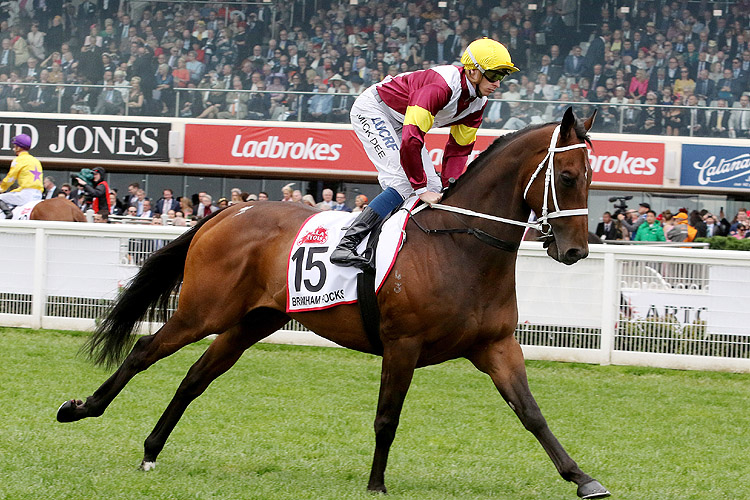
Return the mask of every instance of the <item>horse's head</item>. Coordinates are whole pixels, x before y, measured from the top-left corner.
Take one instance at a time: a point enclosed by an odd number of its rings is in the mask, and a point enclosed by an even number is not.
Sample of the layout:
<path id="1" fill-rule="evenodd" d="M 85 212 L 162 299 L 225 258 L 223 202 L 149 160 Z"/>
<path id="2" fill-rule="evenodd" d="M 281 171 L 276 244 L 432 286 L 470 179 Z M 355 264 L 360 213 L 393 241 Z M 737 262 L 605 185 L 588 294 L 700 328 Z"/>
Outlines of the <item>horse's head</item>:
<path id="1" fill-rule="evenodd" d="M 554 132 L 548 145 L 549 149 L 545 158 L 537 169 L 536 176 L 528 180 L 526 201 L 535 212 L 543 224 L 544 244 L 549 256 L 560 262 L 569 265 L 588 256 L 588 229 L 587 202 L 592 173 L 586 149 L 587 134 L 593 123 L 596 111 L 582 123 L 577 120 L 571 108 L 567 108 L 559 127 L 559 134 Z"/>

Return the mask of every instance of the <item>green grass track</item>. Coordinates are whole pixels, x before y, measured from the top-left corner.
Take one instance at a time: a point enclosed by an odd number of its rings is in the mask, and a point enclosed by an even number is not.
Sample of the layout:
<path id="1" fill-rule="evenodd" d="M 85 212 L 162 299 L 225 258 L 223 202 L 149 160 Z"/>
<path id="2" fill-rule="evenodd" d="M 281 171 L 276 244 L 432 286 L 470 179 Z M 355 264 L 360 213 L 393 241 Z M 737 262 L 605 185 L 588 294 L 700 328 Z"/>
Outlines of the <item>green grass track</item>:
<path id="1" fill-rule="evenodd" d="M 235 366 L 191 405 L 167 443 L 153 472 L 138 471 L 143 444 L 187 370 L 208 345 L 206 341 L 187 347 L 133 379 L 102 417 L 61 425 L 54 420 L 57 408 L 65 399 L 88 397 L 110 374 L 76 356 L 86 334 L 0 328 L 0 499 L 70 499 L 213 499 L 314 500 L 373 499 L 365 490 L 374 444 L 373 423 L 379 380 L 380 358 L 341 349 L 283 346 L 263 344 L 251 348 Z M 750 499 L 750 375 L 542 362 L 527 362 L 530 386 L 554 433 L 581 467 L 611 490 L 615 499 L 650 500 Z M 418 370 L 406 402 L 386 473 L 389 500 L 501 499 L 576 499 L 575 486 L 561 479 L 539 444 L 522 426 L 486 377 L 464 359 Z"/>

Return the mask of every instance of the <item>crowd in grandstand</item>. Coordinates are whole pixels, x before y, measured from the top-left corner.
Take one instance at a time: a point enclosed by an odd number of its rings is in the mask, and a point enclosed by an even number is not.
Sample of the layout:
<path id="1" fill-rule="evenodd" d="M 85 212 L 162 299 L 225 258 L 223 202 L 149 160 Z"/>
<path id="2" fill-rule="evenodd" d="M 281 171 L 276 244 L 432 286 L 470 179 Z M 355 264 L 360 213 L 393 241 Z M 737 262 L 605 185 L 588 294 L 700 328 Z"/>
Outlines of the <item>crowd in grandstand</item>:
<path id="1" fill-rule="evenodd" d="M 631 9 L 614 8 L 615 2 L 582 1 L 579 13 L 573 0 L 534 2 L 502 0 L 495 2 L 448 2 L 449 8 L 437 8 L 437 2 L 341 2 L 322 0 L 315 2 L 277 2 L 272 10 L 268 4 L 121 1 L 116 0 L 72 2 L 50 1 L 4 2 L 0 16 L 0 84 L 0 110 L 46 112 L 60 111 L 87 114 L 125 114 L 136 115 L 346 122 L 354 96 L 385 76 L 457 61 L 467 44 L 484 35 L 505 43 L 521 72 L 505 82 L 485 111 L 485 126 L 511 129 L 560 118 L 566 106 L 557 101 L 574 101 L 583 115 L 594 105 L 601 110 L 596 130 L 722 137 L 749 137 L 750 129 L 750 6 L 746 0 L 719 5 L 721 15 L 707 2 L 635 2 Z M 67 83 L 69 87 L 12 85 L 20 82 Z M 677 108 L 673 105 L 727 107 L 727 111 Z M 644 107 L 621 107 L 617 104 L 640 104 Z"/>
<path id="2" fill-rule="evenodd" d="M 595 234 L 603 241 L 621 240 L 625 241 L 664 242 L 691 242 L 698 238 L 710 238 L 716 236 L 727 236 L 738 239 L 750 238 L 750 212 L 745 208 L 740 208 L 732 220 L 728 221 L 722 209 L 717 216 L 705 209 L 689 211 L 685 208 L 680 208 L 674 213 L 670 210 L 666 210 L 657 215 L 651 208 L 649 203 L 639 203 L 638 209 L 618 210 L 613 214 L 608 211 L 603 213 L 601 222 L 597 226 Z"/>
<path id="3" fill-rule="evenodd" d="M 348 203 L 344 192 L 335 193 L 330 188 L 323 189 L 321 193 L 321 201 L 317 202 L 311 194 L 303 194 L 301 190 L 293 189 L 293 183 L 283 187 L 279 197 L 269 198 L 268 193 L 262 191 L 257 194 L 244 192 L 238 188 L 232 188 L 227 197 L 221 197 L 216 200 L 207 192 L 200 192 L 190 196 L 177 196 L 171 188 L 164 189 L 158 199 L 151 199 L 137 181 L 127 185 L 127 192 L 120 197 L 117 187 L 108 187 L 109 201 L 100 204 L 94 218 L 94 222 L 111 222 L 115 220 L 127 222 L 144 222 L 182 226 L 193 224 L 202 218 L 222 208 L 246 201 L 265 201 L 269 199 L 288 202 L 295 202 L 325 210 L 351 212 L 361 212 L 368 202 L 368 197 L 362 194 L 357 195 L 352 206 Z M 57 180 L 52 176 L 46 176 L 43 182 L 44 190 L 42 194 L 42 200 L 60 197 L 70 200 L 85 212 L 93 208 L 93 199 L 81 188 L 70 183 L 64 183 L 58 186 Z M 110 215 L 119 217 L 111 219 Z"/>

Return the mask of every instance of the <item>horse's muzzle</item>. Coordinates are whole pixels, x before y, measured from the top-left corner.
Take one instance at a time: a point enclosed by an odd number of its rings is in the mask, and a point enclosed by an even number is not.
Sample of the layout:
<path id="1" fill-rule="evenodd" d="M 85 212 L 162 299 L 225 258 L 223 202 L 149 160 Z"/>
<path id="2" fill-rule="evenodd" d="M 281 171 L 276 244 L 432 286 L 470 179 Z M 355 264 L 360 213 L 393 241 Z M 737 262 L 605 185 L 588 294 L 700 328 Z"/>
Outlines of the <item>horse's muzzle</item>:
<path id="1" fill-rule="evenodd" d="M 588 249 L 572 248 L 566 251 L 561 260 L 564 264 L 569 265 L 573 264 L 584 258 L 588 256 Z"/>

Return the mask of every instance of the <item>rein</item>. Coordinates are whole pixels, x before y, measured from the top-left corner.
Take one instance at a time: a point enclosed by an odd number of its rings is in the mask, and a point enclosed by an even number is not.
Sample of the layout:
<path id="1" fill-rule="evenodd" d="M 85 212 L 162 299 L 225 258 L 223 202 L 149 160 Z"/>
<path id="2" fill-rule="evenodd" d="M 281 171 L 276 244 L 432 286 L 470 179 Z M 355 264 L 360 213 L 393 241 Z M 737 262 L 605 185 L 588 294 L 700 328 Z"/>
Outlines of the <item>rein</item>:
<path id="1" fill-rule="evenodd" d="M 562 147 L 556 147 L 560 131 L 560 125 L 557 125 L 551 137 L 550 146 L 544 159 L 540 162 L 525 188 L 523 197 L 524 201 L 531 186 L 541 171 L 545 168 L 545 186 L 542 210 L 542 216 L 533 222 L 525 222 L 499 217 L 449 205 L 435 204 L 423 204 L 409 212 L 412 216 L 428 207 L 458 214 L 539 230 L 543 237 L 552 237 L 552 229 L 548 219 L 571 216 L 588 215 L 588 208 L 563 210 L 559 207 L 554 180 L 554 154 L 579 148 L 586 147 L 586 142 Z M 515 251 L 519 246 L 496 238 L 483 231 L 474 228 L 434 230 L 426 229 L 414 221 L 421 230 L 427 233 L 463 233 L 472 234 L 482 241 L 502 250 Z M 550 187 L 555 211 L 549 212 L 548 202 Z M 486 242 L 486 237 L 497 244 Z"/>

